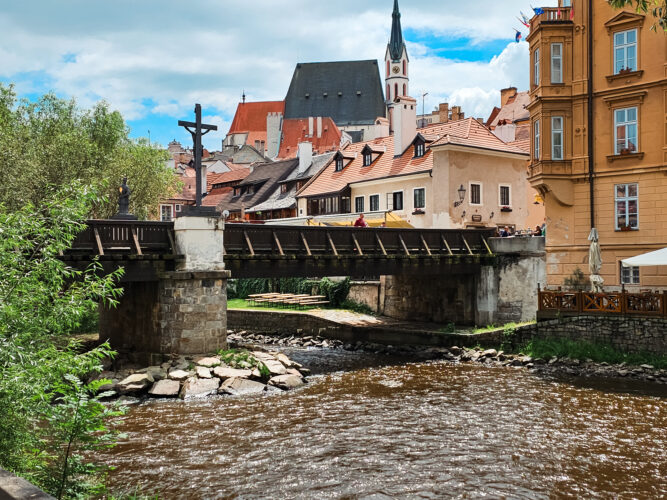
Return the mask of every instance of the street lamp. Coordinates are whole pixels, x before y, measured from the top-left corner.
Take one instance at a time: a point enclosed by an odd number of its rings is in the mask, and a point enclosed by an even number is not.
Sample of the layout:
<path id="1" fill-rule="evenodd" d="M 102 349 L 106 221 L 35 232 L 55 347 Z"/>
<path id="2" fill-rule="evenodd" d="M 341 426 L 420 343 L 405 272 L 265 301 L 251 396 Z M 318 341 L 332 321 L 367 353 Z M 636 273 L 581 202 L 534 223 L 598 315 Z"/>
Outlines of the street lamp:
<path id="1" fill-rule="evenodd" d="M 462 184 L 458 190 L 457 190 L 459 197 L 459 201 L 454 203 L 454 207 L 457 207 L 464 203 L 463 202 L 465 198 L 466 190 L 465 188 Z"/>

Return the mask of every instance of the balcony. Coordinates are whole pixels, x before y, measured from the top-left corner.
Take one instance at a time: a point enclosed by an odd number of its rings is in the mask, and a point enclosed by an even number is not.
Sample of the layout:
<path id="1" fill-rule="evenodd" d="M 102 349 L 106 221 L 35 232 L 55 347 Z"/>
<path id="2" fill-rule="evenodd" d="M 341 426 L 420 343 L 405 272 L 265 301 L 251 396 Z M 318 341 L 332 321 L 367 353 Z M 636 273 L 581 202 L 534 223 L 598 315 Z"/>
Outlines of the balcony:
<path id="1" fill-rule="evenodd" d="M 540 161 L 533 163 L 529 166 L 528 177 L 532 180 L 539 176 L 571 176 L 573 173 L 571 160 L 559 161 L 554 161 L 547 160 L 543 161 Z"/>
<path id="2" fill-rule="evenodd" d="M 535 31 L 543 24 L 552 24 L 573 23 L 570 19 L 572 7 L 563 7 L 559 8 L 555 7 L 549 8 L 542 8 L 543 12 L 542 14 L 534 16 L 530 21 L 531 27 L 531 32 Z"/>

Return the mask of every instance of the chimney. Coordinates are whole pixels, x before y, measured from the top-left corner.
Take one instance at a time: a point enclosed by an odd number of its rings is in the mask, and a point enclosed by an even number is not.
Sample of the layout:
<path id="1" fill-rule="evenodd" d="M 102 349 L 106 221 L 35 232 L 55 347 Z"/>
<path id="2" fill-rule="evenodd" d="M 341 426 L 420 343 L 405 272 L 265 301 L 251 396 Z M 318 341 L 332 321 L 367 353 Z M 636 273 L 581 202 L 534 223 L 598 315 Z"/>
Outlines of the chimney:
<path id="1" fill-rule="evenodd" d="M 392 111 L 392 115 L 394 134 L 394 156 L 400 156 L 414 140 L 417 134 L 416 119 L 416 101 L 413 97 L 400 96 L 393 102 L 389 104 Z"/>
<path id="2" fill-rule="evenodd" d="M 452 106 L 451 111 L 451 121 L 457 121 L 461 119 L 460 114 L 461 116 L 461 110 L 460 106 Z"/>
<path id="3" fill-rule="evenodd" d="M 313 117 L 309 117 L 308 119 L 309 125 L 309 129 L 308 135 L 309 137 L 313 137 L 314 131 L 314 119 Z"/>
<path id="4" fill-rule="evenodd" d="M 312 142 L 302 142 L 298 144 L 298 151 L 297 156 L 299 161 L 298 168 L 298 173 L 302 174 L 312 165 L 313 151 Z"/>
<path id="5" fill-rule="evenodd" d="M 509 99 L 517 95 L 517 88 L 515 87 L 510 87 L 501 90 L 501 107 L 503 107 L 508 103 Z"/>
<path id="6" fill-rule="evenodd" d="M 277 112 L 267 114 L 267 131 L 266 154 L 267 158 L 273 159 L 277 157 L 279 153 L 282 133 L 282 126 L 283 122 L 282 117 L 282 113 Z"/>
<path id="7" fill-rule="evenodd" d="M 320 138 L 322 137 L 322 117 L 317 117 L 317 137 Z"/>
<path id="8" fill-rule="evenodd" d="M 438 108 L 439 120 L 440 123 L 448 123 L 449 119 L 449 104 L 447 103 L 441 103 Z"/>

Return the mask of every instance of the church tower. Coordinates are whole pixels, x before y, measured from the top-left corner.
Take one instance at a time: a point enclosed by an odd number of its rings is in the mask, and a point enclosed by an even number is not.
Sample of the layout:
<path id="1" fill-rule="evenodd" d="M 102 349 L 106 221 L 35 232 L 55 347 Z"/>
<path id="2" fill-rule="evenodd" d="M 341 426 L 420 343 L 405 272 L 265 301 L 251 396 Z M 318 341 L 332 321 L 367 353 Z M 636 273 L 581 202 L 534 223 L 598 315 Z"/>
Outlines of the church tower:
<path id="1" fill-rule="evenodd" d="M 387 48 L 385 57 L 386 75 L 385 79 L 386 85 L 386 99 L 387 103 L 395 101 L 397 97 L 409 95 L 409 60 L 406 46 L 403 40 L 402 29 L 400 20 L 401 16 L 398 4 L 398 0 L 395 0 L 392 18 L 392 24 L 391 37 Z"/>

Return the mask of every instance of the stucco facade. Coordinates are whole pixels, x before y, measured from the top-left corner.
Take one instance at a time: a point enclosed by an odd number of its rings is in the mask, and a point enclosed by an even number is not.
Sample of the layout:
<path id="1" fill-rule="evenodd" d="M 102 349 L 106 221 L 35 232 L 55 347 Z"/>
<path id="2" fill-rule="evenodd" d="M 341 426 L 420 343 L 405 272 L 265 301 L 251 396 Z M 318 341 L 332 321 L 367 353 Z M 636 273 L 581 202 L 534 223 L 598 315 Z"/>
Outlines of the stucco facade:
<path id="1" fill-rule="evenodd" d="M 667 119 L 667 39 L 662 31 L 654 32 L 650 28 L 655 19 L 639 15 L 632 10 L 615 10 L 604 0 L 593 0 L 592 74 L 589 70 L 589 15 L 587 2 L 575 2 L 573 15 L 570 8 L 546 9 L 544 14 L 533 18 L 529 37 L 531 73 L 531 151 L 530 182 L 545 199 L 547 226 L 547 268 L 549 285 L 560 285 L 578 267 L 588 275 L 588 236 L 592 225 L 599 231 L 603 262 L 601 273 L 607 287 L 667 287 L 667 270 L 654 268 L 623 270 L 620 264 L 621 259 L 667 246 Z M 589 133 L 594 139 L 594 148 L 589 150 Z M 592 76 L 592 95 L 589 97 L 589 76 Z M 589 102 L 593 121 L 589 124 Z"/>

